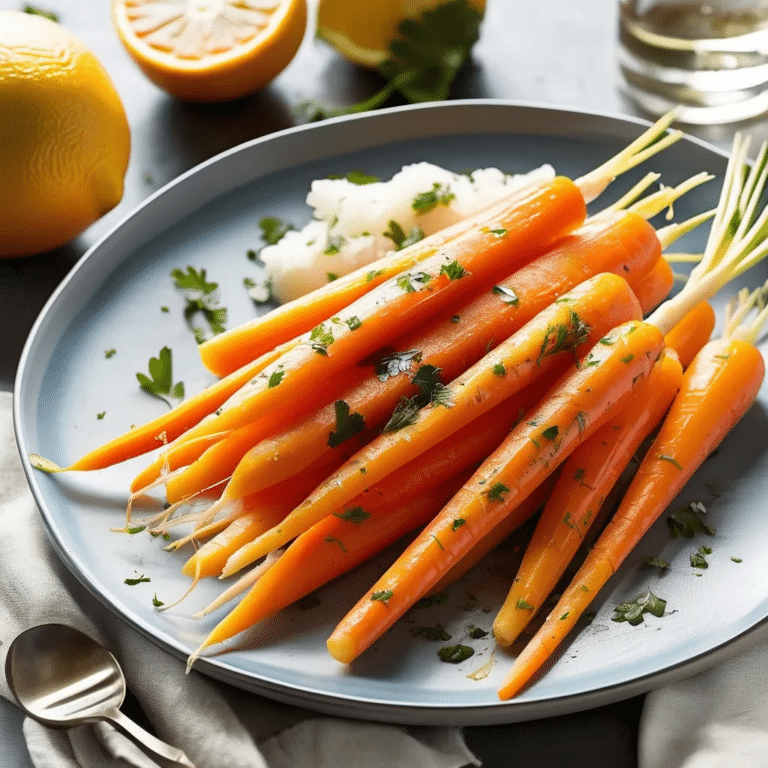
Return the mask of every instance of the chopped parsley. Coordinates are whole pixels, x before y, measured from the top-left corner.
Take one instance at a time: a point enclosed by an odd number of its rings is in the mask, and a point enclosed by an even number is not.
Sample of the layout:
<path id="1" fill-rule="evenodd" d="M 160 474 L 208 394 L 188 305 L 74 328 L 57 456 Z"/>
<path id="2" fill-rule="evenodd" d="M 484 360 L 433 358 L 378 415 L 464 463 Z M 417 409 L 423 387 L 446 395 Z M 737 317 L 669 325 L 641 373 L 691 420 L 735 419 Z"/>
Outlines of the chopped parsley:
<path id="1" fill-rule="evenodd" d="M 149 376 L 140 372 L 136 372 L 136 377 L 139 382 L 141 389 L 152 395 L 164 400 L 170 407 L 171 403 L 166 398 L 184 399 L 184 382 L 173 383 L 172 370 L 172 353 L 169 347 L 163 347 L 160 351 L 157 358 L 151 357 L 148 363 L 148 370 Z"/>
<path id="2" fill-rule="evenodd" d="M 288 232 L 294 229 L 292 225 L 275 217 L 264 217 L 257 222 L 261 232 L 262 239 L 266 245 L 274 245 L 280 241 Z"/>
<path id="3" fill-rule="evenodd" d="M 615 614 L 611 620 L 618 622 L 627 622 L 631 625 L 635 626 L 643 622 L 645 613 L 650 613 L 657 617 L 663 617 L 666 605 L 666 601 L 658 597 L 649 590 L 630 601 L 621 604 L 614 609 Z"/>
<path id="4" fill-rule="evenodd" d="M 439 205 L 448 205 L 455 197 L 448 186 L 435 182 L 431 190 L 418 194 L 414 199 L 412 203 L 412 208 L 420 215 L 427 213 L 435 208 Z"/>
<path id="5" fill-rule="evenodd" d="M 334 179 L 345 179 L 351 183 L 358 185 L 364 185 L 379 182 L 380 178 L 374 175 L 367 174 L 360 170 L 352 170 L 342 176 L 338 175 L 332 175 L 327 178 Z"/>
<path id="6" fill-rule="evenodd" d="M 502 363 L 498 363 L 494 365 L 492 370 L 494 375 L 501 376 L 505 376 L 507 372 L 506 366 Z"/>
<path id="7" fill-rule="evenodd" d="M 563 351 L 575 351 L 577 347 L 586 341 L 591 329 L 572 309 L 570 315 L 570 322 L 555 326 L 549 325 L 546 330 L 537 361 L 539 363 L 547 357 Z"/>
<path id="8" fill-rule="evenodd" d="M 354 331 L 358 329 L 362 326 L 362 321 L 357 316 L 353 316 L 348 318 L 344 321 L 350 330 Z"/>
<path id="9" fill-rule="evenodd" d="M 346 242 L 346 238 L 340 235 L 329 235 L 326 246 L 323 252 L 326 255 L 333 255 L 338 254 L 343 246 Z"/>
<path id="10" fill-rule="evenodd" d="M 371 600 L 373 601 L 386 602 L 393 597 L 393 590 L 379 590 L 381 591 L 376 591 L 371 594 Z"/>
<path id="11" fill-rule="evenodd" d="M 217 293 L 218 283 L 208 281 L 205 269 L 197 270 L 189 265 L 185 271 L 178 269 L 172 270 L 171 275 L 176 287 L 188 292 L 184 315 L 199 342 L 203 341 L 202 330 L 193 325 L 193 318 L 198 314 L 202 314 L 213 334 L 218 334 L 224 331 L 227 318 L 227 309 L 218 305 Z"/>
<path id="12" fill-rule="evenodd" d="M 337 517 L 343 520 L 351 522 L 355 524 L 359 524 L 370 518 L 370 513 L 366 512 L 361 506 L 356 506 L 358 507 L 345 508 L 343 513 L 332 513 Z"/>
<path id="13" fill-rule="evenodd" d="M 489 632 L 481 628 L 474 625 L 468 625 L 465 629 L 468 636 L 473 639 L 481 639 L 489 634 Z"/>
<path id="14" fill-rule="evenodd" d="M 410 351 L 395 352 L 385 355 L 376 366 L 375 372 L 381 382 L 385 382 L 390 376 L 394 376 L 404 373 L 409 373 L 413 362 L 419 363 L 422 357 L 422 353 L 417 350 L 408 350 Z"/>
<path id="15" fill-rule="evenodd" d="M 269 303 L 273 300 L 272 291 L 272 282 L 269 278 L 261 281 L 257 281 L 246 276 L 243 280 L 243 284 L 250 299 L 258 306 Z"/>
<path id="16" fill-rule="evenodd" d="M 355 412 L 351 412 L 348 404 L 343 400 L 339 400 L 334 403 L 336 421 L 335 430 L 329 433 L 328 446 L 333 448 L 339 446 L 348 439 L 361 432 L 365 429 L 365 420 L 362 414 Z"/>
<path id="17" fill-rule="evenodd" d="M 312 349 L 319 354 L 327 355 L 327 349 L 334 341 L 333 333 L 331 329 L 326 329 L 323 322 L 310 331 L 309 344 Z"/>
<path id="18" fill-rule="evenodd" d="M 153 597 L 152 604 L 155 607 L 160 607 L 164 605 L 164 602 L 159 600 L 157 597 L 156 592 Z"/>
<path id="19" fill-rule="evenodd" d="M 31 5 L 26 5 L 23 10 L 25 14 L 38 15 L 46 18 L 54 22 L 58 22 L 60 17 L 54 12 L 49 10 L 45 10 Z"/>
<path id="20" fill-rule="evenodd" d="M 442 662 L 457 664 L 471 657 L 474 653 L 474 649 L 468 646 L 462 644 L 458 644 L 453 646 L 444 646 L 436 653 Z"/>
<path id="21" fill-rule="evenodd" d="M 268 382 L 268 388 L 273 388 L 279 385 L 285 375 L 285 370 L 276 369 L 270 376 Z"/>
<path id="22" fill-rule="evenodd" d="M 716 529 L 706 524 L 701 516 L 707 511 L 701 503 L 695 502 L 677 509 L 668 517 L 667 521 L 672 538 L 676 538 L 681 535 L 691 539 L 696 532 L 702 532 L 711 536 L 715 535 Z"/>
<path id="23" fill-rule="evenodd" d="M 443 591 L 438 593 L 421 598 L 414 604 L 414 608 L 419 609 L 427 608 L 442 605 L 446 603 L 448 598 L 447 592 Z"/>
<path id="24" fill-rule="evenodd" d="M 703 569 L 708 568 L 708 563 L 706 557 L 712 553 L 712 548 L 704 545 L 698 547 L 696 553 L 690 555 L 690 563 L 692 567 Z"/>
<path id="25" fill-rule="evenodd" d="M 145 582 L 149 582 L 152 580 L 143 574 L 141 576 L 134 578 L 128 578 L 124 580 L 125 585 L 134 586 Z"/>
<path id="26" fill-rule="evenodd" d="M 106 411 L 102 411 L 97 414 L 97 420 L 101 420 L 105 417 L 106 413 Z"/>
<path id="27" fill-rule="evenodd" d="M 455 260 L 446 265 L 442 265 L 439 274 L 441 275 L 445 275 L 451 280 L 455 280 L 460 279 L 467 274 L 465 268 L 457 261 Z"/>
<path id="28" fill-rule="evenodd" d="M 666 570 L 670 568 L 670 563 L 658 557 L 654 556 L 650 556 L 644 560 L 644 564 L 650 567 L 654 567 Z"/>
<path id="29" fill-rule="evenodd" d="M 370 282 L 385 273 L 385 269 L 381 269 L 377 270 L 373 270 L 368 272 L 365 277 L 366 282 Z"/>
<path id="30" fill-rule="evenodd" d="M 491 289 L 493 294 L 500 296 L 504 304 L 515 306 L 519 305 L 519 298 L 514 290 L 501 285 L 496 285 Z"/>
<path id="31" fill-rule="evenodd" d="M 104 354 L 106 359 L 109 359 L 113 357 L 116 353 L 116 349 L 112 348 L 111 349 L 105 350 Z"/>
<path id="32" fill-rule="evenodd" d="M 486 492 L 489 501 L 505 501 L 504 494 L 509 492 L 509 488 L 500 482 L 497 482 L 489 488 Z"/>
<path id="33" fill-rule="evenodd" d="M 408 397 L 401 397 L 400 401 L 387 422 L 382 429 L 382 433 L 392 433 L 400 430 L 415 423 L 417 420 L 421 405 L 418 397 L 406 398 Z"/>
<path id="34" fill-rule="evenodd" d="M 401 250 L 423 239 L 425 233 L 418 227 L 413 227 L 407 235 L 400 225 L 395 220 L 390 220 L 388 226 L 389 228 L 382 234 L 391 240 L 395 246 L 395 250 Z"/>

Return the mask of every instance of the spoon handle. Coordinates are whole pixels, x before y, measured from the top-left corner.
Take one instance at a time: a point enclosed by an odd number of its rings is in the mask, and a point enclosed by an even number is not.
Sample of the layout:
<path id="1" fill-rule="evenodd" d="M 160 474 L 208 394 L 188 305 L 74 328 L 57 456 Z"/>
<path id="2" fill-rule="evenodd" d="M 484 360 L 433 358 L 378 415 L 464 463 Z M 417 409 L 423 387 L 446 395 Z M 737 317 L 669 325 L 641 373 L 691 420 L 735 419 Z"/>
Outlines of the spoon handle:
<path id="1" fill-rule="evenodd" d="M 106 718 L 116 729 L 129 738 L 146 754 L 164 768 L 195 768 L 195 766 L 183 752 L 177 748 L 171 746 L 152 735 L 117 709 Z"/>

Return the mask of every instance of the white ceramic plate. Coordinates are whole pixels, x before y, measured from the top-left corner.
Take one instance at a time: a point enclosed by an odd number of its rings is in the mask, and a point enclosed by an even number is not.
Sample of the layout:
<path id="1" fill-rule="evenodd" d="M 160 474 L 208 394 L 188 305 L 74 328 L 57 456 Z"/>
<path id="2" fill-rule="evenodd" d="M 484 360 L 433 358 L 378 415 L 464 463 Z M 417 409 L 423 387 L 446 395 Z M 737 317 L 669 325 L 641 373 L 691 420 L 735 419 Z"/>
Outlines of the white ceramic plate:
<path id="1" fill-rule="evenodd" d="M 18 372 L 15 416 L 21 455 L 37 452 L 64 465 L 117 434 L 158 414 L 167 406 L 139 390 L 135 376 L 164 345 L 173 349 L 175 375 L 192 393 L 213 380 L 198 361 L 195 342 L 182 316 L 184 299 L 168 275 L 174 267 L 207 268 L 209 278 L 219 283 L 232 326 L 256 312 L 242 286 L 243 277 L 259 277 L 246 252 L 261 245 L 257 223 L 264 215 L 276 215 L 300 225 L 309 217 L 304 201 L 311 179 L 358 169 L 387 178 L 407 163 L 426 159 L 458 171 L 489 165 L 520 172 L 550 161 L 559 173 L 575 178 L 601 163 L 642 131 L 641 121 L 605 115 L 491 101 L 470 101 L 395 109 L 288 130 L 235 148 L 189 172 L 150 198 L 85 255 L 44 309 L 28 340 Z M 547 674 L 511 703 L 498 702 L 495 689 L 511 661 L 496 650 L 490 674 L 480 681 L 466 677 L 491 659 L 492 641 L 471 641 L 476 655 L 457 666 L 439 662 L 436 643 L 413 637 L 404 620 L 348 670 L 329 659 L 323 641 L 336 622 L 373 580 L 375 563 L 322 589 L 316 608 L 291 608 L 250 636 L 250 647 L 198 661 L 198 671 L 277 699 L 328 713 L 405 723 L 496 724 L 574 711 L 625 698 L 711 665 L 735 649 L 768 615 L 767 542 L 762 509 L 768 483 L 765 394 L 682 495 L 679 502 L 705 501 L 714 538 L 672 539 L 662 519 L 595 602 L 596 619 L 573 636 Z M 29 481 L 57 552 L 81 582 L 118 615 L 175 655 L 186 658 L 222 614 L 198 621 L 189 617 L 217 594 L 219 583 L 204 583 L 179 607 L 161 614 L 152 607 L 153 596 L 170 603 L 188 587 L 178 570 L 187 554 L 170 554 L 145 533 L 131 536 L 110 531 L 123 524 L 127 487 L 147 457 L 97 473 L 55 477 L 29 470 Z M 423 625 L 439 622 L 458 638 L 470 622 L 488 628 L 506 586 L 486 564 L 452 588 L 448 603 L 411 617 Z M 704 169 L 722 176 L 727 161 L 721 152 L 687 138 L 606 194 L 608 201 L 652 166 L 671 185 Z M 612 607 L 649 587 L 667 601 L 667 615 L 635 627 L 610 621 Z M 715 204 L 720 181 L 689 195 L 674 208 L 679 220 Z M 714 548 L 704 573 L 691 569 L 688 556 L 702 543 Z M 665 576 L 641 566 L 646 555 L 659 555 L 673 564 Z M 681 251 L 702 248 L 703 233 L 679 243 Z M 128 587 L 124 579 L 142 575 L 152 580 Z"/>

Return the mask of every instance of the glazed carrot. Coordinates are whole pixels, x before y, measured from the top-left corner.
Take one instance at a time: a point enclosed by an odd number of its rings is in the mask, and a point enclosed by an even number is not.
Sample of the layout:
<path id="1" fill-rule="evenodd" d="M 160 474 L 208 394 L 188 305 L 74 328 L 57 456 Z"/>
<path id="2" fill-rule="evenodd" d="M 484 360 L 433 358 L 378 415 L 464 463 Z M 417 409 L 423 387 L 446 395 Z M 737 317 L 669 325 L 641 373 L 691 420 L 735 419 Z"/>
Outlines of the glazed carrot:
<path id="1" fill-rule="evenodd" d="M 561 370 L 611 328 L 630 317 L 640 317 L 640 307 L 624 278 L 607 273 L 586 281 L 544 310 L 463 374 L 439 390 L 438 399 L 413 415 L 402 428 L 384 433 L 358 452 L 324 482 L 276 528 L 260 537 L 254 543 L 264 554 L 282 545 L 349 500 L 371 483 L 377 482 L 422 452 L 446 438 L 491 408 L 538 379 L 553 365 Z"/>
<path id="2" fill-rule="evenodd" d="M 638 383 L 623 408 L 572 453 L 563 465 L 562 472 L 538 522 L 506 600 L 494 620 L 493 633 L 498 643 L 503 646 L 511 645 L 540 609 L 574 557 L 587 532 L 594 522 L 605 500 L 643 441 L 661 422 L 680 386 L 682 367 L 675 354 L 664 354 L 656 363 L 648 376 Z"/>
<path id="3" fill-rule="evenodd" d="M 414 267 L 452 240 L 475 228 L 503 218 L 510 203 L 507 199 L 485 211 L 379 260 L 247 323 L 216 336 L 200 345 L 199 350 L 203 364 L 220 377 L 285 341 L 307 332 L 327 320 L 383 282 Z M 675 131 L 664 135 L 675 116 L 670 113 L 659 120 L 623 150 L 604 164 L 576 181 L 586 203 L 596 199 L 614 178 L 648 159 L 677 140 L 682 133 Z M 513 195 L 511 204 L 524 195 L 524 191 Z"/>
<path id="4" fill-rule="evenodd" d="M 764 378 L 764 363 L 761 353 L 749 342 L 720 339 L 709 343 L 696 357 L 684 375 L 681 389 L 658 435 L 641 464 L 617 511 L 542 627 L 526 645 L 499 689 L 499 697 L 504 700 L 515 696 L 530 680 L 570 631 L 600 590 L 707 457 L 719 444 L 752 404 Z"/>
<path id="5" fill-rule="evenodd" d="M 169 411 L 145 424 L 129 431 L 80 458 L 67 467 L 60 467 L 44 457 L 33 455 L 29 459 L 35 468 L 50 473 L 69 471 L 91 471 L 111 466 L 168 444 L 221 406 L 246 383 L 289 349 L 293 343 L 287 343 L 280 348 L 266 354 L 232 373 L 181 403 Z M 216 430 L 209 430 L 207 434 L 212 435 Z"/>
<path id="6" fill-rule="evenodd" d="M 668 298 L 674 286 L 674 275 L 671 265 L 664 257 L 660 257 L 650 271 L 631 284 L 645 316 Z"/>
<path id="7" fill-rule="evenodd" d="M 440 369 L 441 381 L 452 381 L 503 339 L 515 332 L 540 311 L 566 292 L 595 274 L 609 271 L 624 276 L 634 289 L 660 259 L 661 243 L 654 229 L 639 215 L 627 210 L 596 215 L 545 254 L 459 307 L 451 308 L 420 330 L 401 337 L 390 345 L 392 349 L 418 351 L 419 365 L 431 365 Z M 258 443 L 242 457 L 225 492 L 225 497 L 232 499 L 257 490 L 277 478 L 288 477 L 300 471 L 303 465 L 318 456 L 334 450 L 329 444 L 328 436 L 337 423 L 333 404 L 321 408 L 293 426 Z M 369 427 L 381 426 L 386 422 L 402 397 L 412 397 L 418 390 L 405 373 L 378 378 L 374 370 L 362 371 L 361 380 L 340 396 L 352 412 L 360 415 Z"/>
<path id="8" fill-rule="evenodd" d="M 683 369 L 687 368 L 695 356 L 709 340 L 714 330 L 716 322 L 716 315 L 710 303 L 706 301 L 701 301 L 686 313 L 684 317 L 665 335 L 665 345 L 676 352 Z"/>
<path id="9" fill-rule="evenodd" d="M 625 406 L 565 461 L 560 477 L 539 520 L 507 598 L 494 621 L 494 634 L 499 644 L 505 646 L 512 644 L 541 607 L 565 571 L 595 521 L 606 498 L 642 443 L 661 421 L 679 388 L 683 370 L 708 341 L 715 324 L 714 312 L 708 302 L 700 302 L 665 337 L 666 354 L 657 361 L 648 378 L 639 383 Z"/>
<path id="10" fill-rule="evenodd" d="M 516 428 L 396 561 L 335 628 L 327 643 L 331 656 L 348 664 L 373 643 L 483 537 L 508 514 L 567 458 L 574 449 L 596 431 L 629 396 L 635 383 L 647 375 L 663 347 L 663 336 L 656 328 L 640 321 L 631 321 L 616 328 L 594 345 L 586 358 L 568 371 Z"/>
<path id="11" fill-rule="evenodd" d="M 640 377 L 646 374 L 663 348 L 664 336 L 690 309 L 765 256 L 768 252 L 763 233 L 768 226 L 768 210 L 755 214 L 768 172 L 768 145 L 764 145 L 752 170 L 745 172 L 748 144 L 737 137 L 704 257 L 681 292 L 657 309 L 646 322 L 631 322 L 617 328 L 592 348 L 587 358 L 565 375 L 538 409 L 532 412 L 488 460 L 369 592 L 342 621 L 328 640 L 329 652 L 340 661 L 349 662 L 371 644 L 472 546 L 472 539 L 483 535 L 522 497 L 553 470 L 627 398 Z M 456 519 L 465 521 L 458 529 L 451 527 Z"/>

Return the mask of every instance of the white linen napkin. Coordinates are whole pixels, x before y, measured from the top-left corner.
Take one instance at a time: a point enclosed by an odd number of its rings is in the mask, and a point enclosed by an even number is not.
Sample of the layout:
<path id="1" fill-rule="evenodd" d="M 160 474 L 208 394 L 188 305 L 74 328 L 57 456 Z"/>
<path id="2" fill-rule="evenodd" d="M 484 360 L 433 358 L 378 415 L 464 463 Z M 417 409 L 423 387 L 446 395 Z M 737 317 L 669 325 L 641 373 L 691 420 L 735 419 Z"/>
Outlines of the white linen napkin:
<path id="1" fill-rule="evenodd" d="M 185 676 L 184 662 L 162 650 L 108 611 L 80 585 L 59 560 L 48 541 L 36 507 L 24 477 L 13 432 L 11 393 L 0 392 L 0 611 L 0 669 L 4 669 L 8 645 L 19 632 L 31 626 L 49 622 L 64 623 L 86 632 L 109 648 L 121 664 L 127 683 L 160 738 L 183 750 L 197 768 L 332 768 L 348 764 L 361 768 L 459 768 L 480 764 L 465 745 L 459 728 L 405 728 L 320 716 L 240 691 L 194 672 Z M 112 727 L 102 724 L 61 731 L 51 730 L 27 718 L 24 723 L 24 734 L 33 764 L 38 768 L 151 768 L 156 765 Z M 4 675 L 0 673 L 0 695 L 14 701 Z"/>
<path id="2" fill-rule="evenodd" d="M 705 671 L 649 693 L 645 699 L 639 734 L 639 768 L 766 768 L 768 764 L 768 627 L 764 626 L 752 635 L 747 649 Z"/>

